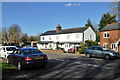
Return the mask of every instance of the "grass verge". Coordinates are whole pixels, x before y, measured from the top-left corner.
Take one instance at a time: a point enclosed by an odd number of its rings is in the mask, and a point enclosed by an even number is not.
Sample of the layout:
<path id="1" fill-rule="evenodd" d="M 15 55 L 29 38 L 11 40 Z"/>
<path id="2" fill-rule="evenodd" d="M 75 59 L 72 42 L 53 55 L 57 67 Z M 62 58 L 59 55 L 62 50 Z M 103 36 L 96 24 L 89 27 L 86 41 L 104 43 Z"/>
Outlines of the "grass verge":
<path id="1" fill-rule="evenodd" d="M 2 69 L 15 69 L 17 68 L 13 66 L 6 63 L 1 60 L 0 61 L 0 69 L 2 66 Z"/>

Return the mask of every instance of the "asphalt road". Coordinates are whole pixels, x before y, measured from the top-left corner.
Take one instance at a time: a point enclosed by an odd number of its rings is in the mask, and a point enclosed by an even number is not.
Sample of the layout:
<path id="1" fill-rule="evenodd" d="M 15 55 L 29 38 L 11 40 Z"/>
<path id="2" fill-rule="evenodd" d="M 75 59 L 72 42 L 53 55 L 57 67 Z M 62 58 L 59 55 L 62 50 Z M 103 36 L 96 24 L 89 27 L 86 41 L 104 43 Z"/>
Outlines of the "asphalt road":
<path id="1" fill-rule="evenodd" d="M 55 78 L 73 78 L 77 79 L 84 78 L 89 78 L 89 79 L 90 80 L 90 78 L 98 79 L 106 78 L 109 79 L 115 79 L 120 78 L 120 59 L 115 59 L 107 60 L 99 58 L 87 58 L 84 56 L 82 56 L 78 54 L 59 53 L 51 52 L 44 51 L 44 53 L 48 55 L 49 61 L 47 66 L 43 68 L 36 68 L 24 70 L 19 71 L 23 74 L 23 75 L 25 78 L 32 79 L 38 79 Z"/>

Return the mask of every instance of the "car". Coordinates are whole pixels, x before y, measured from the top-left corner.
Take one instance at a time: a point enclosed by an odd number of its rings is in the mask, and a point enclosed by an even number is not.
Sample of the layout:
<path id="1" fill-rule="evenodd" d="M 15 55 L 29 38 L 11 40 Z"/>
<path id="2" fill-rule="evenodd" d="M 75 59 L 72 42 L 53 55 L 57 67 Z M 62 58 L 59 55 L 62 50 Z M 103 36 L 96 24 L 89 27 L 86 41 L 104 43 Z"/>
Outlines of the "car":
<path id="1" fill-rule="evenodd" d="M 86 57 L 90 58 L 91 57 L 101 57 L 106 59 L 115 58 L 119 58 L 120 56 L 118 52 L 115 52 L 110 50 L 106 48 L 104 48 L 100 46 L 92 46 L 88 47 L 85 51 L 85 53 Z"/>
<path id="2" fill-rule="evenodd" d="M 16 48 L 17 50 L 17 47 L 13 46 L 1 46 L 0 53 L 1 57 L 7 59 L 7 56 L 12 53 Z"/>
<path id="3" fill-rule="evenodd" d="M 15 45 L 15 47 L 19 48 L 23 48 L 19 45 Z"/>
<path id="4" fill-rule="evenodd" d="M 68 53 L 75 53 L 75 47 L 68 49 Z"/>
<path id="5" fill-rule="evenodd" d="M 27 68 L 34 67 L 34 66 L 37 67 L 42 66 L 40 67 L 45 66 L 46 66 L 48 62 L 48 58 L 46 54 L 45 54 L 39 50 L 34 48 L 22 48 L 14 50 L 14 52 L 9 55 L 6 62 L 9 64 L 15 65 L 19 71 L 20 70 Z"/>
<path id="6" fill-rule="evenodd" d="M 27 45 L 26 48 L 36 48 L 37 50 L 37 45 Z"/>

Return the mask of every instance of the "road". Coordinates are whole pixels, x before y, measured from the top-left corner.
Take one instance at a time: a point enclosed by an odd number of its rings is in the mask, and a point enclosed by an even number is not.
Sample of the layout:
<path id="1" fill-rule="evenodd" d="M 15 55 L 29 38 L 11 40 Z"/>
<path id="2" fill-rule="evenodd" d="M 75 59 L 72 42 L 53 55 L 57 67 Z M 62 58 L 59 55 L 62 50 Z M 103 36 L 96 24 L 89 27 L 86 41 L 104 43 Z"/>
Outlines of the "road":
<path id="1" fill-rule="evenodd" d="M 44 53 L 48 55 L 49 61 L 47 66 L 43 68 L 35 68 L 26 70 L 22 70 L 21 73 L 25 76 L 23 77 L 31 79 L 44 78 L 77 78 L 75 79 L 84 78 L 95 78 L 99 79 L 104 78 L 109 78 L 113 79 L 120 78 L 120 62 L 119 64 L 120 60 L 120 59 L 104 60 L 106 59 L 96 58 L 87 58 L 84 56 L 82 56 L 78 54 L 59 53 L 54 52 L 50 52 L 44 51 Z"/>

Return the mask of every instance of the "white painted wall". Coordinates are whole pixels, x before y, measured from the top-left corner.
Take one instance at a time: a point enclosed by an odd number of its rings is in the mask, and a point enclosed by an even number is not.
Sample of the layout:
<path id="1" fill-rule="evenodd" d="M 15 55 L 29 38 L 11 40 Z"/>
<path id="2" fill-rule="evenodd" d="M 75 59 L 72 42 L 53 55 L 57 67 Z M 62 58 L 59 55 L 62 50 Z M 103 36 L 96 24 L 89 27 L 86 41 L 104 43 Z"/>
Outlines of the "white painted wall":
<path id="1" fill-rule="evenodd" d="M 83 33 L 69 33 L 69 34 L 61 34 L 53 35 L 49 35 L 41 36 L 41 41 L 49 41 L 60 42 L 81 42 L 83 39 Z M 68 35 L 69 35 L 71 37 L 67 38 Z M 51 41 L 50 39 L 51 36 Z M 44 36 L 44 40 L 43 39 Z M 79 37 L 76 37 L 77 36 Z M 60 38 L 57 38 L 58 37 Z"/>
<path id="2" fill-rule="evenodd" d="M 49 35 L 41 36 L 40 40 L 41 38 L 41 41 L 47 41 L 60 42 L 67 42 L 69 43 L 64 43 L 61 47 L 61 45 L 58 46 L 65 49 L 65 51 L 66 51 L 71 48 L 75 46 L 79 46 L 79 44 L 75 45 L 74 44 L 70 45 L 69 42 L 73 42 L 71 43 L 78 42 L 79 43 L 83 41 L 84 39 L 84 41 L 89 40 L 95 41 L 96 39 L 96 35 L 94 31 L 93 31 L 91 27 L 90 27 L 87 29 L 82 33 L 73 33 L 63 34 Z M 49 45 L 50 47 L 50 42 L 47 46 L 46 48 L 45 45 L 39 45 L 39 48 L 42 49 L 50 49 Z M 56 44 L 54 43 L 52 43 L 51 46 L 54 51 L 56 48 Z M 90 40 L 90 36 L 91 34 L 91 38 Z M 44 40 L 43 39 L 44 36 Z"/>
<path id="3" fill-rule="evenodd" d="M 84 31 L 84 41 L 89 40 L 95 41 L 96 39 L 96 35 L 94 31 L 93 31 L 91 27 L 88 28 L 88 29 Z M 90 36 L 91 34 L 91 38 L 90 40 Z"/>

